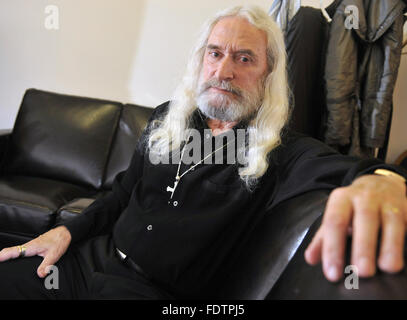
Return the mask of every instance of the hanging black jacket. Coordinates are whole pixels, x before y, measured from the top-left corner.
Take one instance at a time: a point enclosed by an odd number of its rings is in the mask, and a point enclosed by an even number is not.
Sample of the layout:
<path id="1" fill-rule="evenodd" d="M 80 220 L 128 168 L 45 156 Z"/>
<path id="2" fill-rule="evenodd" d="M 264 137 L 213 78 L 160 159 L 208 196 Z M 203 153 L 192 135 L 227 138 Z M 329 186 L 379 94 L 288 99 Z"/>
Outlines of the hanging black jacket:
<path id="1" fill-rule="evenodd" d="M 301 7 L 290 21 L 284 33 L 287 56 L 288 79 L 292 95 L 290 103 L 291 108 L 290 127 L 296 131 L 303 133 L 319 140 L 323 140 L 322 136 L 321 127 L 326 106 L 323 83 L 324 65 L 326 53 L 326 44 L 328 37 L 329 23 L 323 15 L 320 9 L 309 7 Z M 337 0 L 327 8 L 328 13 L 334 12 L 334 7 Z"/>
<path id="2" fill-rule="evenodd" d="M 325 81 L 327 93 L 327 107 L 328 111 L 324 138 L 326 143 L 333 146 L 349 146 L 349 154 L 361 156 L 366 156 L 365 150 L 382 147 L 385 141 L 386 129 L 389 124 L 392 105 L 392 97 L 400 60 L 404 19 L 403 12 L 407 6 L 404 0 L 343 0 L 338 6 L 332 19 L 327 50 L 325 70 Z M 356 6 L 358 10 L 358 29 L 346 29 L 345 20 L 350 20 L 344 9 L 351 5 Z"/>

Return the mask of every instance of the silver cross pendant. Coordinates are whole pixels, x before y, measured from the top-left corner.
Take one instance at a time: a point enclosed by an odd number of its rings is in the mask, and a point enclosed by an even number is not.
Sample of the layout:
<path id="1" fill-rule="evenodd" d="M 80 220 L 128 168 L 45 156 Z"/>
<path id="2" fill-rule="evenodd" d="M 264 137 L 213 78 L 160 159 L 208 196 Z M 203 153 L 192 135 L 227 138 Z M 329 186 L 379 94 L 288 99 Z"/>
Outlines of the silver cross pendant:
<path id="1" fill-rule="evenodd" d="M 181 177 L 177 176 L 175 181 L 174 182 L 174 186 L 172 188 L 169 186 L 168 185 L 166 191 L 168 192 L 172 192 L 171 193 L 170 199 L 172 199 L 174 193 L 179 182 L 180 178 Z"/>

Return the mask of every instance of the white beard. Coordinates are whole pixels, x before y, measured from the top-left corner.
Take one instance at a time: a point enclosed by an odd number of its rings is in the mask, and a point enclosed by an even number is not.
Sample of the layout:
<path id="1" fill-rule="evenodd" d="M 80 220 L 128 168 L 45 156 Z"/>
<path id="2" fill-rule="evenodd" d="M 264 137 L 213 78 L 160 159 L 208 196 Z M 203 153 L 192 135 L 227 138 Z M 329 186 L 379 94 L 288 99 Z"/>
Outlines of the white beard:
<path id="1" fill-rule="evenodd" d="M 233 86 L 228 82 L 224 81 L 221 82 L 214 79 L 212 79 L 206 82 L 200 82 L 196 101 L 198 107 L 203 114 L 210 118 L 230 122 L 245 120 L 250 118 L 258 109 L 263 99 L 263 94 L 264 87 L 260 86 L 255 92 L 251 94 L 244 92 L 240 89 Z M 212 86 L 232 92 L 233 98 L 228 95 L 227 93 L 215 92 L 208 90 Z"/>

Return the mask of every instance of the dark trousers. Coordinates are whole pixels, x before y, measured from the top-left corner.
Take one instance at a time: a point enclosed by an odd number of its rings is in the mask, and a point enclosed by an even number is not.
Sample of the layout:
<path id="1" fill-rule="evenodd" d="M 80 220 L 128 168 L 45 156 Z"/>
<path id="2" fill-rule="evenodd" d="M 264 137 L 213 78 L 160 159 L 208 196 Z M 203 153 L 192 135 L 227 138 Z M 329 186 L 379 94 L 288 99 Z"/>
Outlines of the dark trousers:
<path id="1" fill-rule="evenodd" d="M 56 268 L 52 268 L 47 278 L 38 278 L 37 269 L 42 261 L 42 257 L 29 257 L 0 262 L 0 299 L 134 299 L 174 299 L 171 295 L 160 288 L 144 275 L 136 271 L 117 256 L 113 242 L 110 236 L 102 236 L 87 241 L 79 245 L 71 247 L 67 252 L 56 264 Z"/>

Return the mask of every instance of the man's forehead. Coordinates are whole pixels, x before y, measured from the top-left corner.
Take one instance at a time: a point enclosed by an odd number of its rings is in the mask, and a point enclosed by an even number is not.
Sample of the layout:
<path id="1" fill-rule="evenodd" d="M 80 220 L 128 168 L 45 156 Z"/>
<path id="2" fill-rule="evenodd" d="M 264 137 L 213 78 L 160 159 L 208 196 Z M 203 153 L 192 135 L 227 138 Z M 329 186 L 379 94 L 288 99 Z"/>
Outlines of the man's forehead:
<path id="1" fill-rule="evenodd" d="M 242 17 L 225 17 L 217 22 L 213 28 L 208 39 L 208 45 L 215 45 L 222 48 L 230 46 L 234 49 L 250 49 L 254 51 L 261 51 L 267 47 L 267 38 L 265 32 L 257 28 L 244 18 Z"/>

